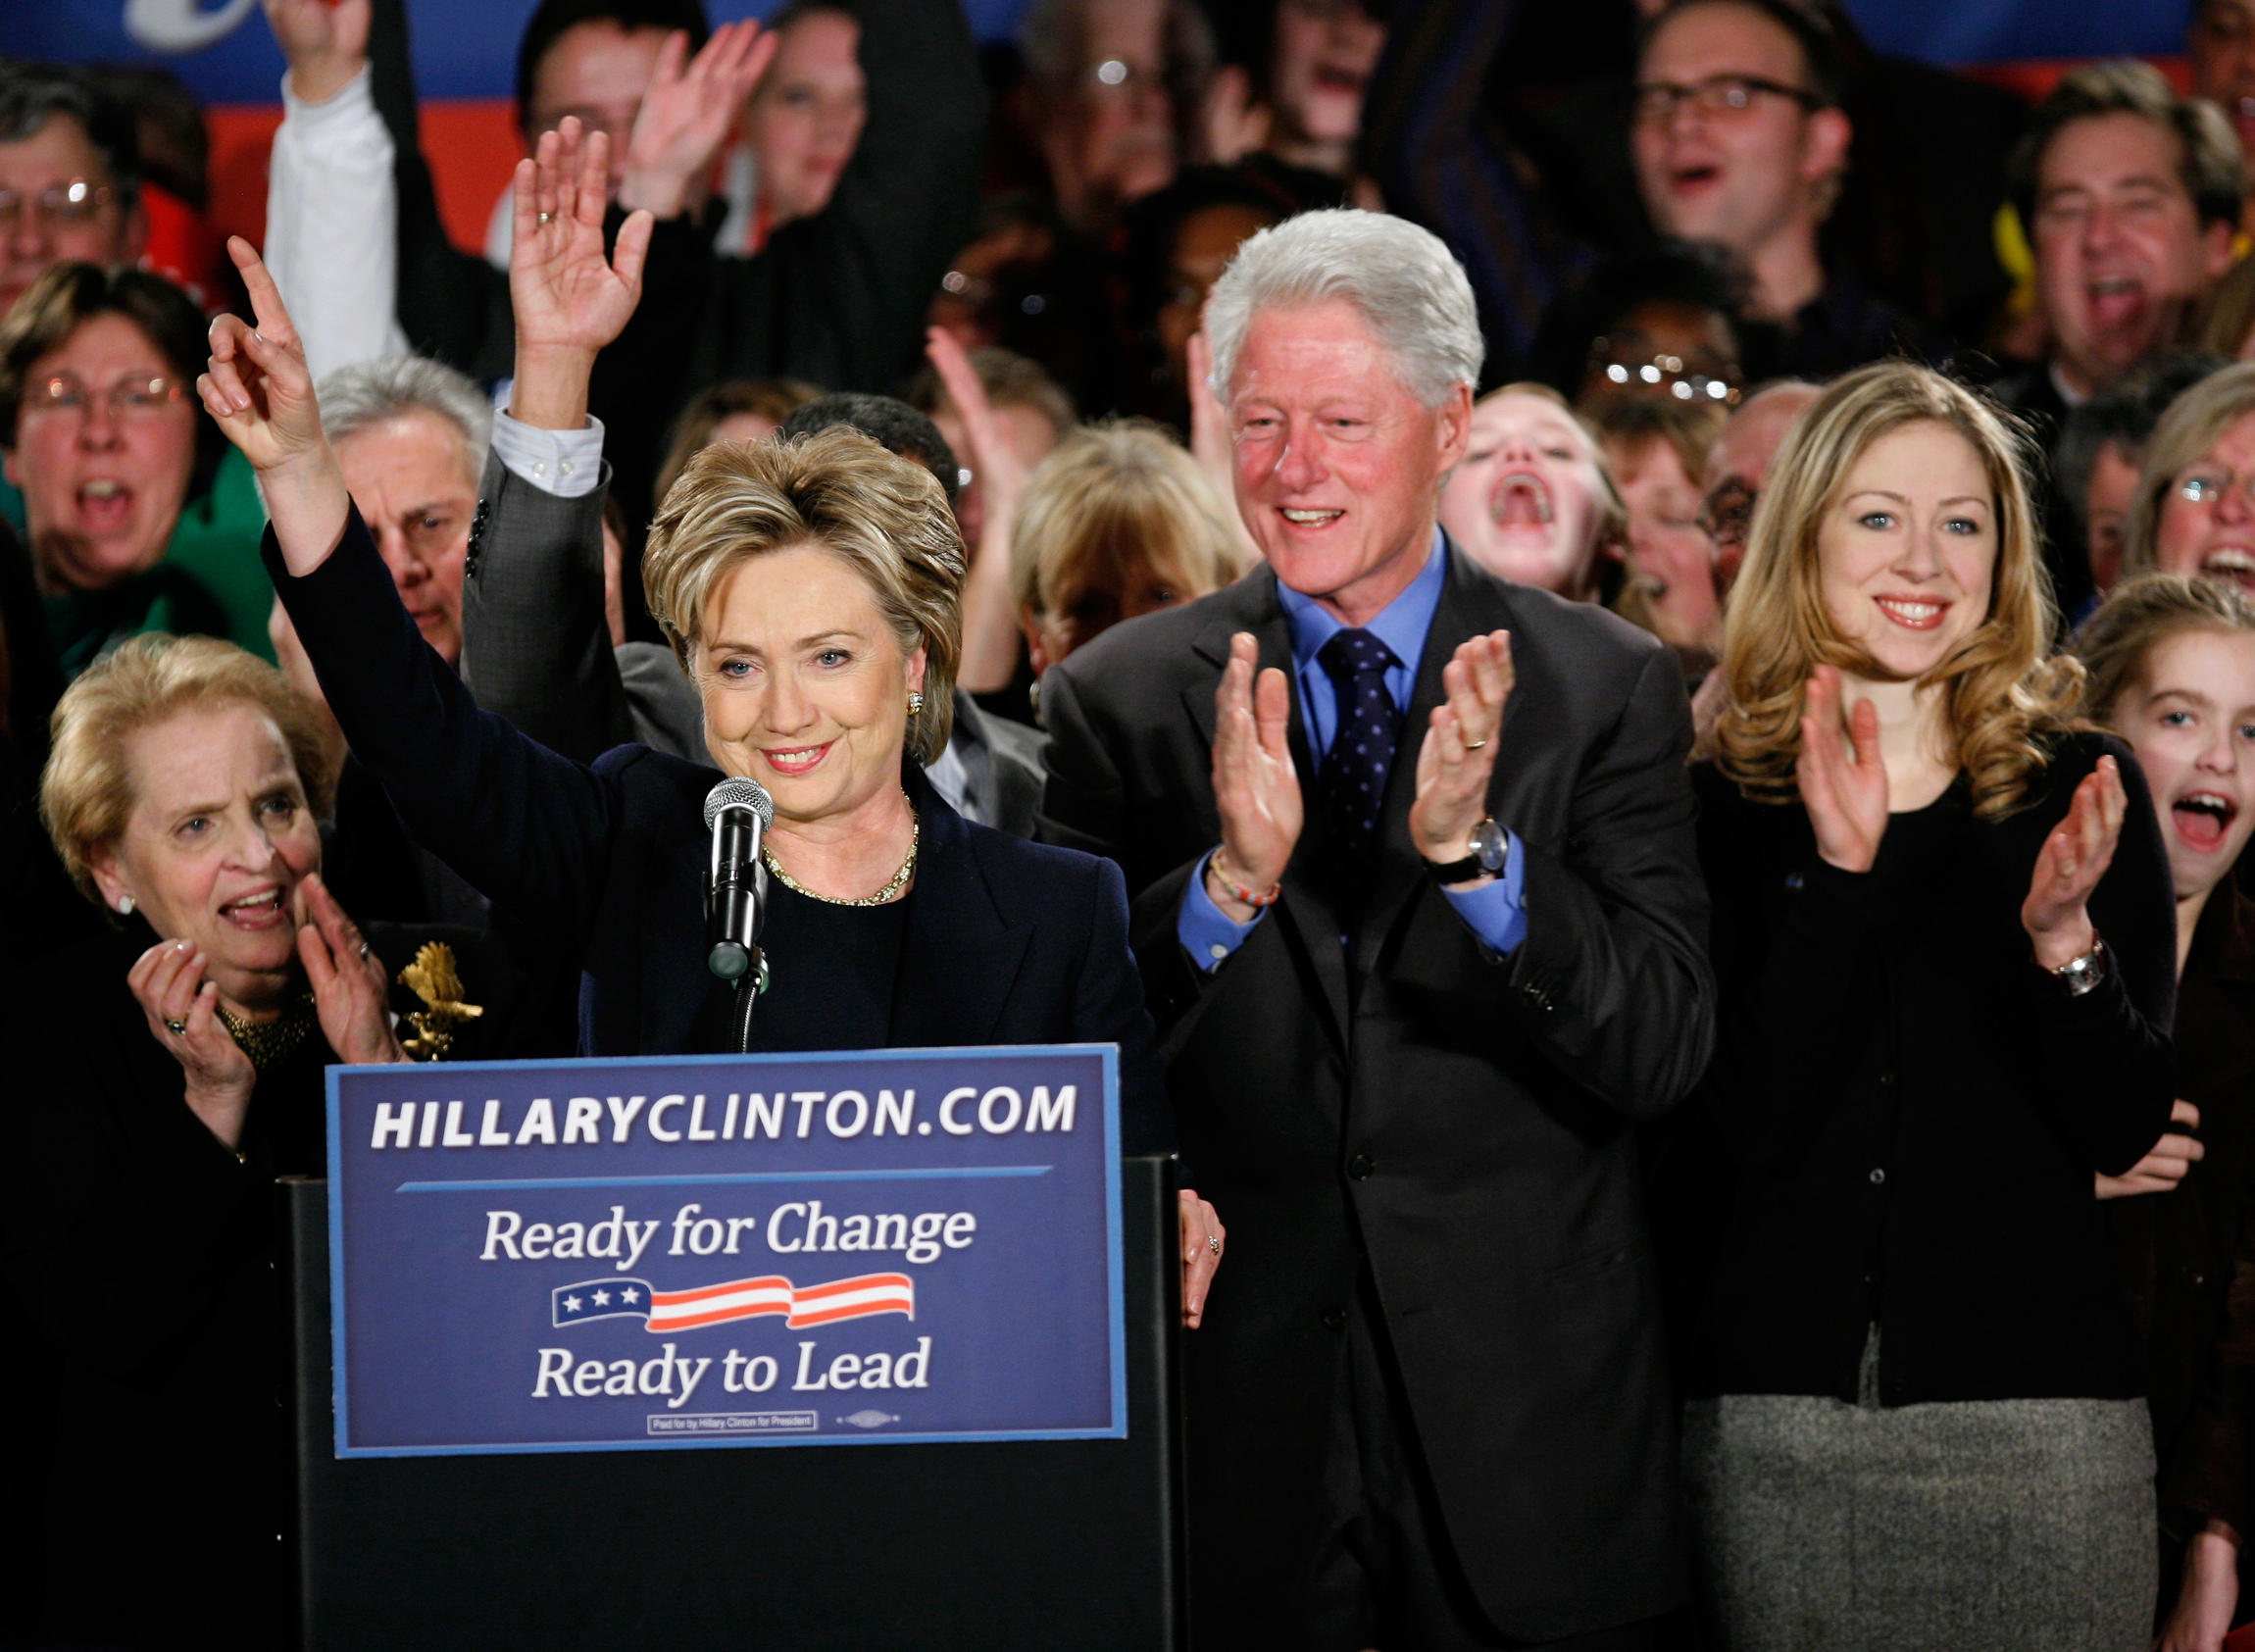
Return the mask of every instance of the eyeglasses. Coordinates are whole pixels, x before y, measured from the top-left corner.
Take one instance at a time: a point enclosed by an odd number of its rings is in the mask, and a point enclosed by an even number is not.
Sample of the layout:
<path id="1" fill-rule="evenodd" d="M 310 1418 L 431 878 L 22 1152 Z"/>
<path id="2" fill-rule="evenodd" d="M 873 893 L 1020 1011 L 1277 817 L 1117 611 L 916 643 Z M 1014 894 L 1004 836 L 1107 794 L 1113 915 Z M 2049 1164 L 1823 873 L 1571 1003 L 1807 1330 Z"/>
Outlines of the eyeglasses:
<path id="1" fill-rule="evenodd" d="M 2176 484 L 2176 491 L 2180 498 L 2194 505 L 2211 505 L 2220 501 L 2237 479 L 2241 490 L 2251 504 L 2255 506 L 2255 471 L 2243 478 L 2236 478 L 2230 471 L 2197 470 L 2180 475 Z"/>
<path id="2" fill-rule="evenodd" d="M 1660 390 L 1679 401 L 1736 406 L 1742 392 L 1722 373 L 1720 365 L 1695 364 L 1674 354 L 1662 353 L 1640 360 L 1625 352 L 1615 353 L 1607 336 L 1594 338 L 1588 357 L 1589 370 L 1600 372 L 1607 382 L 1621 388 Z"/>
<path id="3" fill-rule="evenodd" d="M 114 419 L 153 416 L 184 399 L 185 387 L 180 381 L 165 375 L 129 376 L 111 384 L 106 391 L 96 392 L 74 375 L 62 374 L 27 388 L 23 401 L 23 412 L 33 414 L 66 414 L 83 418 L 97 399 L 105 401 Z"/>
<path id="4" fill-rule="evenodd" d="M 1827 106 L 1826 100 L 1804 89 L 1757 76 L 1726 74 L 1713 75 L 1692 83 L 1647 82 L 1635 86 L 1631 111 L 1636 124 L 1663 125 L 1673 120 L 1679 104 L 1688 101 L 1704 116 L 1726 120 L 1748 112 L 1760 95 L 1786 98 L 1810 112 Z"/>
<path id="5" fill-rule="evenodd" d="M 26 205 L 47 228 L 81 226 L 94 221 L 101 209 L 115 199 L 115 191 L 107 185 L 97 184 L 83 178 L 75 178 L 29 195 L 18 190 L 0 189 L 0 225 L 12 229 L 19 225 Z"/>
<path id="6" fill-rule="evenodd" d="M 1734 477 L 1722 483 L 1706 498 L 1695 520 L 1696 526 L 1720 548 L 1743 545 L 1757 497 L 1753 489 Z"/>

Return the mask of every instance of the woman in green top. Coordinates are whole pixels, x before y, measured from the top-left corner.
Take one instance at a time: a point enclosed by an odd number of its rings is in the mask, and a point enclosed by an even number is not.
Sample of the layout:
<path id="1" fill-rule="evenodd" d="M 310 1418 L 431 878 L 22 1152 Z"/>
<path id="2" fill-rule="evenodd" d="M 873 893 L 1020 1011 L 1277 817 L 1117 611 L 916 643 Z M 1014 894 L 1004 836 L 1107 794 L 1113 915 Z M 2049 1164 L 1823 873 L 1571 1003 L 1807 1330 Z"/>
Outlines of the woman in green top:
<path id="1" fill-rule="evenodd" d="M 206 346 L 203 319 L 185 294 L 159 275 L 74 263 L 54 266 L 34 282 L 0 325 L 0 474 L 17 489 L 53 643 L 67 675 L 73 676 L 125 636 L 148 630 L 216 633 L 271 658 L 264 627 L 272 592 L 256 558 L 263 518 L 251 488 L 226 486 L 221 464 L 225 445 L 191 391 Z"/>

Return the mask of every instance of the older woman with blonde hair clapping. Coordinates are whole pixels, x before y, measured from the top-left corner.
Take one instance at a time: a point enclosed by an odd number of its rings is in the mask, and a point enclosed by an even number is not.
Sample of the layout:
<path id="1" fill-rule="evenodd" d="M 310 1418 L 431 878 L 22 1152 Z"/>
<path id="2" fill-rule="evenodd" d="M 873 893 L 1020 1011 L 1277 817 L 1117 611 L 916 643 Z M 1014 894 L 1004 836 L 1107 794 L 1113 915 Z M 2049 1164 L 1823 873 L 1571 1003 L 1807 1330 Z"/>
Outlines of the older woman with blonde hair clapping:
<path id="1" fill-rule="evenodd" d="M 0 1268 L 31 1312 L 52 1396 L 19 1424 L 53 1459 L 23 1495 L 39 1510 L 43 1644 L 244 1648 L 282 1644 L 285 1584 L 275 1540 L 288 1477 L 273 1350 L 282 1334 L 274 1271 L 272 1182 L 325 1172 L 324 1065 L 407 1060 L 388 1003 L 393 974 L 447 982 L 446 1000 L 476 1030 L 453 1040 L 452 1056 L 516 1053 L 488 1036 L 509 1020 L 511 981 L 478 971 L 488 953 L 474 932 L 357 927 L 320 878 L 331 786 L 317 713 L 273 667 L 215 637 L 136 636 L 89 667 L 58 704 L 40 812 L 66 868 L 112 919 L 108 930 L 26 969 L 0 990 L 0 1096 L 11 1152 L 0 1164 Z M 136 1587 L 115 1586 L 120 1555 L 131 1555 Z"/>

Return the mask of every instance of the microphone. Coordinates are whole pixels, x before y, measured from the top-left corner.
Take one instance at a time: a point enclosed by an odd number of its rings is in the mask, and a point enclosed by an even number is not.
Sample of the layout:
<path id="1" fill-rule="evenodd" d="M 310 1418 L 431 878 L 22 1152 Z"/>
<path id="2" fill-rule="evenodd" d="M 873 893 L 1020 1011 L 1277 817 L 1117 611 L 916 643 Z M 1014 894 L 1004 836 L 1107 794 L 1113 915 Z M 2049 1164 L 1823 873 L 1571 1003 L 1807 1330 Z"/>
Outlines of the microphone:
<path id="1" fill-rule="evenodd" d="M 714 786 L 705 800 L 703 815 L 712 835 L 706 897 L 708 966 L 712 974 L 725 981 L 737 982 L 753 969 L 758 953 L 757 943 L 764 920 L 767 876 L 760 849 L 764 832 L 773 821 L 774 803 L 766 789 L 749 778 L 728 778 Z"/>

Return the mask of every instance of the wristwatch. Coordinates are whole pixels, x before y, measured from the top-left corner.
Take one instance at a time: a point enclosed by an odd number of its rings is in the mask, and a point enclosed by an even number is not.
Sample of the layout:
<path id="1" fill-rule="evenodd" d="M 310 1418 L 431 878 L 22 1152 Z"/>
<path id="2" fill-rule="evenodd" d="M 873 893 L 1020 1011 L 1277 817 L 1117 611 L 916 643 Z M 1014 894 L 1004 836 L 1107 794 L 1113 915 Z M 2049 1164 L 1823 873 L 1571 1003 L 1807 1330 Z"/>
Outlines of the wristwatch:
<path id="1" fill-rule="evenodd" d="M 1480 821 L 1473 829 L 1468 842 L 1468 853 L 1465 858 L 1446 863 L 1425 862 L 1427 870 L 1434 881 L 1444 886 L 1469 882 L 1480 877 L 1501 876 L 1507 864 L 1510 841 L 1509 836 L 1491 817 Z"/>

